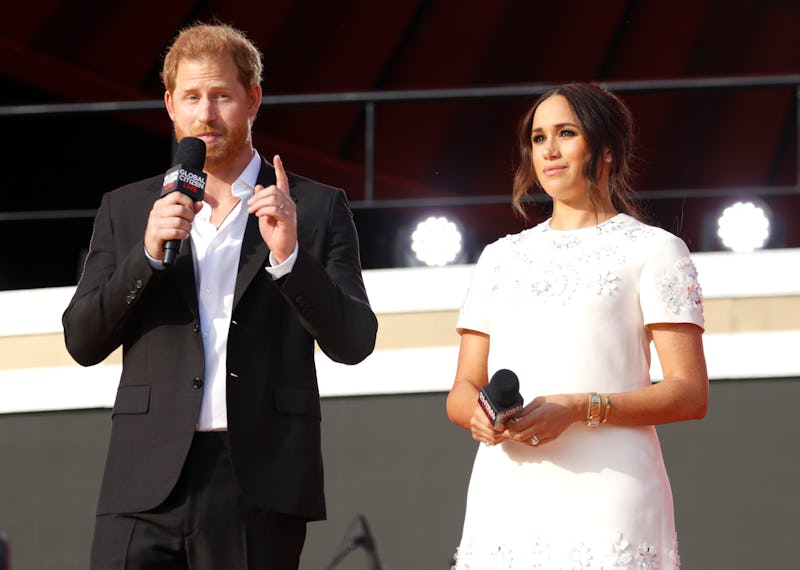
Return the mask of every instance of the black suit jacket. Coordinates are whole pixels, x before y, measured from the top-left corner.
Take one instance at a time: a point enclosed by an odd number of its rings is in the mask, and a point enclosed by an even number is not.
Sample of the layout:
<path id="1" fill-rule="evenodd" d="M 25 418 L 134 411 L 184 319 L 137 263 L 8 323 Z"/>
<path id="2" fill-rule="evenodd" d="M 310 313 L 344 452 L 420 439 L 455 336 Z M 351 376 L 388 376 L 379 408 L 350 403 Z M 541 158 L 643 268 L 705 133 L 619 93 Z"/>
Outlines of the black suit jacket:
<path id="1" fill-rule="evenodd" d="M 259 233 L 257 219 L 249 215 L 241 250 L 228 340 L 227 367 L 227 404 L 230 453 L 237 480 L 250 500 L 268 510 L 302 516 L 311 520 L 325 517 L 320 432 L 320 404 L 314 360 L 315 342 L 334 361 L 353 364 L 365 359 L 373 350 L 378 326 L 362 281 L 357 235 L 344 192 L 289 173 L 290 192 L 297 206 L 299 256 L 290 274 L 276 281 L 266 272 L 269 252 Z M 106 193 L 99 207 L 84 272 L 62 320 L 67 348 L 76 361 L 86 367 L 100 362 L 119 346 L 123 347 L 122 373 L 112 413 L 112 429 L 97 514 L 144 511 L 157 506 L 166 498 L 178 479 L 193 437 L 203 390 L 204 362 L 190 240 L 184 241 L 176 265 L 168 271 L 153 270 L 145 257 L 143 239 L 149 212 L 161 193 L 162 175 Z M 276 182 L 273 167 L 263 160 L 258 182 L 266 186 Z"/>

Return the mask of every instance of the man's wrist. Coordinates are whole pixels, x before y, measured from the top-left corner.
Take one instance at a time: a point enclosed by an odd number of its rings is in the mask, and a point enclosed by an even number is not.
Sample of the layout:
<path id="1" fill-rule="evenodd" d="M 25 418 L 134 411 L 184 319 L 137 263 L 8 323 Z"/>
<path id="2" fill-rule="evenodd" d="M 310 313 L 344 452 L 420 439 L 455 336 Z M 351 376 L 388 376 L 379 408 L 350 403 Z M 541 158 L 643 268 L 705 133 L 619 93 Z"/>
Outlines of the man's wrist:
<path id="1" fill-rule="evenodd" d="M 299 253 L 299 243 L 295 242 L 295 246 L 293 251 L 284 261 L 279 262 L 274 254 L 270 251 L 269 258 L 269 265 L 265 269 L 274 279 L 278 279 L 290 273 L 293 268 Z"/>
<path id="2" fill-rule="evenodd" d="M 162 260 L 156 259 L 149 254 L 146 247 L 144 247 L 144 252 L 149 264 L 153 269 L 158 270 L 164 270 L 165 266 Z"/>

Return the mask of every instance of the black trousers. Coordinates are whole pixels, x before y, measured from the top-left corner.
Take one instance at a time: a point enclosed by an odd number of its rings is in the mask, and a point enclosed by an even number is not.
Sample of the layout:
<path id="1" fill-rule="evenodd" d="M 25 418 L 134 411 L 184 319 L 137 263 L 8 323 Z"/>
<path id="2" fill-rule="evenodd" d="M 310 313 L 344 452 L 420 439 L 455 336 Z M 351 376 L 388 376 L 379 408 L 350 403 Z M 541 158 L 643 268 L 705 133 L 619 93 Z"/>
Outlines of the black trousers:
<path id="1" fill-rule="evenodd" d="M 92 548 L 90 569 L 97 570 L 297 570 L 306 534 L 306 520 L 300 517 L 266 512 L 248 501 L 241 492 L 235 478 L 229 457 L 226 432 L 197 432 L 195 436 L 184 468 L 176 487 L 162 505 L 150 511 L 127 514 L 101 515 L 97 516 Z"/>

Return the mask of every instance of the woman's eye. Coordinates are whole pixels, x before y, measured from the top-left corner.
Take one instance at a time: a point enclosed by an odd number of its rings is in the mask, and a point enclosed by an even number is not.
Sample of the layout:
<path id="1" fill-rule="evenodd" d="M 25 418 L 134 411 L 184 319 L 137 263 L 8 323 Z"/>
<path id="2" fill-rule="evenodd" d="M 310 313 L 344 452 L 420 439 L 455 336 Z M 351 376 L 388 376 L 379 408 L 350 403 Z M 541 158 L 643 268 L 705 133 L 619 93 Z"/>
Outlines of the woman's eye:
<path id="1" fill-rule="evenodd" d="M 576 135 L 575 131 L 574 131 L 570 129 L 563 129 L 559 134 L 563 137 L 567 137 L 574 136 Z"/>
<path id="2" fill-rule="evenodd" d="M 535 135 L 532 137 L 532 141 L 535 145 L 544 141 L 544 136 L 542 135 Z"/>

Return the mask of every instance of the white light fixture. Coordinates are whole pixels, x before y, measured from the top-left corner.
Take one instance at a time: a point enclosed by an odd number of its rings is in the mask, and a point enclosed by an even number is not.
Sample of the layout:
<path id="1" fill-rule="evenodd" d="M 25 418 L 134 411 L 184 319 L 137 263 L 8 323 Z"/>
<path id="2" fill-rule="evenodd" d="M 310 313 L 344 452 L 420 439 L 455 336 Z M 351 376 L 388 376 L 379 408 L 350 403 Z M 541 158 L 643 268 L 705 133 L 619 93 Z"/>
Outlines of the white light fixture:
<path id="1" fill-rule="evenodd" d="M 431 216 L 418 224 L 411 236 L 411 248 L 418 260 L 429 266 L 443 266 L 455 261 L 462 249 L 462 236 L 456 224 L 444 217 L 437 217 Z"/>
<path id="2" fill-rule="evenodd" d="M 737 202 L 724 210 L 718 221 L 718 235 L 721 239 L 724 246 L 736 252 L 750 252 L 763 247 L 769 237 L 770 223 L 764 208 L 757 206 L 751 202 Z"/>

